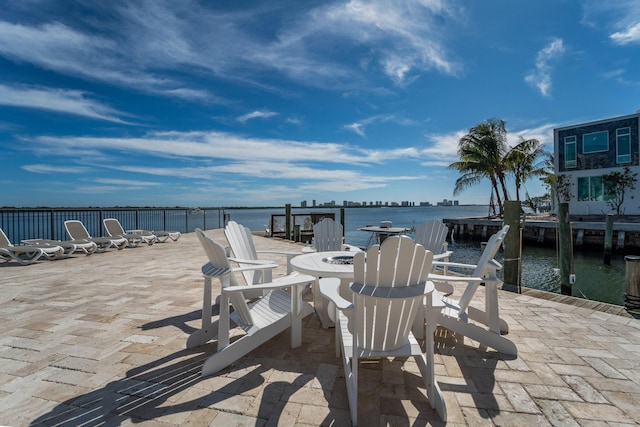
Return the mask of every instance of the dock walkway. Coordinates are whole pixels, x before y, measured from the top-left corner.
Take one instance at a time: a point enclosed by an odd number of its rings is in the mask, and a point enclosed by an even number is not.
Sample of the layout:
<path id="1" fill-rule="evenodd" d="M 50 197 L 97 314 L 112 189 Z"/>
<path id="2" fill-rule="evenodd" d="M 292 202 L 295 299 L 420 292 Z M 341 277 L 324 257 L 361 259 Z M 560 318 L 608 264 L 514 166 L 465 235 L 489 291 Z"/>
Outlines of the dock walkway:
<path id="1" fill-rule="evenodd" d="M 603 248 L 606 224 L 604 215 L 594 215 L 590 216 L 571 216 L 570 222 L 573 238 L 574 247 L 584 247 Z M 470 217 L 468 218 L 446 218 L 442 221 L 449 227 L 455 238 L 469 238 L 478 240 L 486 239 L 500 229 L 503 222 L 502 218 Z M 523 222 L 523 242 L 552 246 L 556 245 L 558 223 L 556 218 L 549 215 L 526 216 Z M 624 216 L 613 220 L 613 241 L 614 249 L 621 251 L 640 252 L 640 216 Z"/>
<path id="2" fill-rule="evenodd" d="M 302 347 L 291 350 L 287 331 L 215 376 L 200 378 L 201 363 L 215 349 L 215 343 L 186 351 L 186 337 L 200 325 L 203 280 L 199 269 L 206 259 L 194 233 L 185 233 L 178 241 L 38 263 L 28 266 L 0 264 L 0 425 L 20 426 L 69 425 L 214 426 L 349 426 L 349 412 L 341 360 L 335 357 L 333 329 L 322 329 L 316 314 L 305 318 Z M 640 320 L 574 304 L 570 298 L 561 302 L 530 295 L 499 291 L 501 312 L 511 327 L 509 338 L 518 345 L 518 358 L 508 357 L 481 346 L 469 339 L 460 340 L 443 329 L 437 328 L 435 372 L 446 399 L 449 426 L 640 425 Z M 360 373 L 359 416 L 361 425 L 443 425 L 438 416 L 429 406 L 416 364 L 411 360 L 390 358 L 363 364 Z M 278 239 L 255 237 L 257 249 L 291 249 L 301 246 Z M 206 233 L 224 243 L 223 230 L 211 230 Z M 480 288 L 473 305 L 482 305 L 484 288 Z M 273 276 L 285 274 L 284 257 L 278 270 Z"/>

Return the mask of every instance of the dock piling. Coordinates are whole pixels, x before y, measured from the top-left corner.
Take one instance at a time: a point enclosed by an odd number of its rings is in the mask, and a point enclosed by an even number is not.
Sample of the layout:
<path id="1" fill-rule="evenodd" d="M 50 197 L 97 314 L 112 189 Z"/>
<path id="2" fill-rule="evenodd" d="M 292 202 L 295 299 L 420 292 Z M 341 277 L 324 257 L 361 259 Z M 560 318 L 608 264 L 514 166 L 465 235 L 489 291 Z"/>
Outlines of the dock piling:
<path id="1" fill-rule="evenodd" d="M 570 278 L 572 257 L 572 234 L 569 219 L 569 210 L 567 201 L 558 204 L 558 235 L 560 282 L 561 295 L 572 295 Z"/>
<path id="2" fill-rule="evenodd" d="M 611 261 L 611 255 L 613 243 L 613 232 L 614 214 L 606 214 L 606 222 L 604 242 L 604 254 L 603 256 L 604 260 L 604 264 L 610 265 Z"/>
<path id="3" fill-rule="evenodd" d="M 520 282 L 519 274 L 521 258 L 520 243 L 520 219 L 521 203 L 518 201 L 506 201 L 504 205 L 504 224 L 511 226 L 504 240 L 504 282 L 509 285 L 518 286 Z"/>
<path id="4" fill-rule="evenodd" d="M 625 267 L 626 291 L 624 296 L 625 304 L 625 310 L 633 314 L 640 314 L 640 256 L 628 255 L 625 258 Z"/>

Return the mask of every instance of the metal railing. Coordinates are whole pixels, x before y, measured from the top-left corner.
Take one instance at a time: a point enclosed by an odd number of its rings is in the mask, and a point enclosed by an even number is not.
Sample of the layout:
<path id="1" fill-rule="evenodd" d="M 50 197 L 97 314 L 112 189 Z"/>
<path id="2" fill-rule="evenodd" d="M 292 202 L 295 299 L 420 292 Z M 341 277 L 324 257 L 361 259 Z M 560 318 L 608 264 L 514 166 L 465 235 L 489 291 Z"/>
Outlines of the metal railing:
<path id="1" fill-rule="evenodd" d="M 224 228 L 225 220 L 224 208 L 203 208 L 199 209 L 185 208 L 124 208 L 112 207 L 110 208 L 0 208 L 0 226 L 12 243 L 17 244 L 26 239 L 39 239 L 68 240 L 69 238 L 64 227 L 64 220 L 81 220 L 91 236 L 97 237 L 106 235 L 102 222 L 105 218 L 117 218 L 125 230 L 132 229 L 181 231 L 181 233 L 194 231 L 198 227 L 203 229 Z"/>

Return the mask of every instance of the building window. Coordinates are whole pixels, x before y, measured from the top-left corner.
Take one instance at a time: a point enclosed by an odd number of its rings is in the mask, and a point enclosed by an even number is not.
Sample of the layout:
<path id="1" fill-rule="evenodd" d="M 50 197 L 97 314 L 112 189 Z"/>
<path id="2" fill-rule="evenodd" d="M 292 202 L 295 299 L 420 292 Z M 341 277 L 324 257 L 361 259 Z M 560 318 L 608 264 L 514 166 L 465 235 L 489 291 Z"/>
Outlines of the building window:
<path id="1" fill-rule="evenodd" d="M 631 146 L 630 129 L 628 126 L 627 128 L 616 129 L 616 147 L 617 163 L 627 163 L 631 162 Z"/>
<path id="2" fill-rule="evenodd" d="M 565 164 L 565 168 L 576 168 L 576 136 L 570 136 L 564 138 L 564 144 Z"/>
<path id="3" fill-rule="evenodd" d="M 593 176 L 589 177 L 578 177 L 578 201 L 606 201 L 614 199 L 614 194 L 606 188 L 603 183 L 602 176 Z"/>
<path id="4" fill-rule="evenodd" d="M 589 133 L 583 135 L 583 153 L 586 154 L 599 152 L 608 151 L 609 147 L 609 143 L 608 138 L 609 134 L 608 131 L 603 131 L 599 132 Z"/>

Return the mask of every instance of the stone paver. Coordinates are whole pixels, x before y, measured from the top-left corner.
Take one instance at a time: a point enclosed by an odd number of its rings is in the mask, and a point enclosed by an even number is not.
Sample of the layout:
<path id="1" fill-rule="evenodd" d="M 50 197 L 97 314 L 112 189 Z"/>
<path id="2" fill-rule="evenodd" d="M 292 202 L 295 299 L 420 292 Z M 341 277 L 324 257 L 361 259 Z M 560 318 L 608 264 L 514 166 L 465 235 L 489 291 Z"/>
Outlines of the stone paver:
<path id="1" fill-rule="evenodd" d="M 203 281 L 199 269 L 207 259 L 194 234 L 186 233 L 177 241 L 39 263 L 24 267 L 13 264 L 0 264 L 0 425 L 22 426 L 33 425 L 276 426 L 350 425 L 349 411 L 341 361 L 335 357 L 333 329 L 323 330 L 316 315 L 305 318 L 302 347 L 290 350 L 288 332 L 280 335 L 213 377 L 202 378 L 199 373 L 206 356 L 215 350 L 215 342 L 186 351 L 186 336 L 199 327 Z M 570 298 L 540 298 L 540 293 L 517 294 L 501 290 L 500 307 L 510 326 L 509 336 L 520 349 L 517 358 L 505 356 L 440 328 L 436 332 L 435 372 L 446 399 L 450 426 L 476 425 L 640 425 L 640 320 L 612 313 L 610 306 L 601 311 L 597 305 L 573 304 Z M 363 363 L 361 371 L 359 417 L 362 425 L 444 425 L 430 405 L 413 360 L 387 359 Z M 255 237 L 256 248 L 291 250 L 301 246 L 280 240 Z M 274 276 L 285 275 L 285 258 L 274 258 L 280 265 Z M 226 244 L 222 230 L 210 230 L 206 233 Z M 482 306 L 484 288 L 480 288 L 472 304 Z"/>

